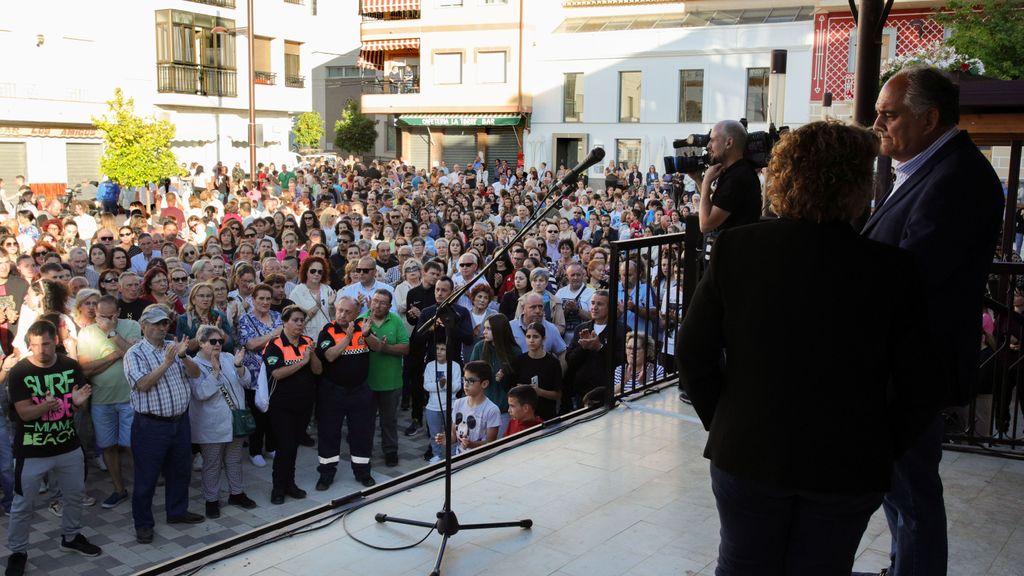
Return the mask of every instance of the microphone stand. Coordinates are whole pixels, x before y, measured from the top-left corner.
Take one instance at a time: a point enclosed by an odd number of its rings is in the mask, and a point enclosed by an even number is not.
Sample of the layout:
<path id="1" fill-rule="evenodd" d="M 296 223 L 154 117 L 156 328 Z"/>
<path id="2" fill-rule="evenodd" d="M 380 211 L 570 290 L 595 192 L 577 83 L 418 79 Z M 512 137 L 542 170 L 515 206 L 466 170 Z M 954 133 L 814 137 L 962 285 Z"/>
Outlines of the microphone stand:
<path id="1" fill-rule="evenodd" d="M 374 519 L 379 523 L 391 522 L 398 524 L 436 529 L 442 538 L 430 576 L 439 576 L 445 550 L 449 538 L 462 530 L 473 530 L 512 527 L 531 528 L 533 524 L 531 519 L 490 523 L 460 524 L 451 504 L 452 469 L 451 464 L 453 391 L 452 386 L 452 365 L 455 348 L 453 332 L 459 321 L 459 317 L 455 307 L 458 300 L 471 289 L 477 281 L 496 267 L 496 262 L 503 256 L 529 231 L 555 210 L 570 185 L 575 185 L 580 170 L 576 169 L 554 185 L 559 189 L 559 194 L 549 193 L 547 205 L 538 207 L 522 229 L 504 246 L 499 249 L 488 263 L 482 266 L 473 278 L 454 290 L 446 300 L 437 304 L 435 315 L 421 326 L 419 333 L 437 329 L 438 320 L 444 328 L 447 353 L 446 372 L 447 381 L 446 390 L 445 429 L 445 482 L 443 507 L 436 515 L 436 521 L 430 522 L 389 516 L 378 512 Z"/>

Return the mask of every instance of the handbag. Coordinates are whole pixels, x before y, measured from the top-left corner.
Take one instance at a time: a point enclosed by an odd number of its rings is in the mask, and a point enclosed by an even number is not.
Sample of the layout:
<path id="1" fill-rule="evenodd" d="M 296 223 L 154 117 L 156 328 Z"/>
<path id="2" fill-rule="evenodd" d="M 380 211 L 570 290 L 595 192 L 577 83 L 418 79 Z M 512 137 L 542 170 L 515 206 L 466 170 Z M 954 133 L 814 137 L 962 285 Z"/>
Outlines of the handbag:
<path id="1" fill-rule="evenodd" d="M 231 398 L 227 390 L 222 384 L 218 384 L 221 392 L 231 412 L 232 418 L 232 433 L 234 438 L 240 438 L 247 437 L 253 433 L 256 429 L 256 423 L 253 414 L 247 409 L 239 409 L 236 404 Z"/>

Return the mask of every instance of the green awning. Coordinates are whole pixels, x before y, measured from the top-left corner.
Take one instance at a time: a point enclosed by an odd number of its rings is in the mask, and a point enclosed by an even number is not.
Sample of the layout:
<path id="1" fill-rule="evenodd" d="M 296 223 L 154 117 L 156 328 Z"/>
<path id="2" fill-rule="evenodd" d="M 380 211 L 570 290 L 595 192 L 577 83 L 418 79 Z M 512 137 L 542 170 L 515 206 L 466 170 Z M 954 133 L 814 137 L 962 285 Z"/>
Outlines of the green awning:
<path id="1" fill-rule="evenodd" d="M 410 126 L 462 127 L 469 126 L 516 126 L 522 121 L 522 115 L 514 113 L 497 113 L 495 114 L 436 114 L 400 115 L 398 119 L 400 123 Z"/>

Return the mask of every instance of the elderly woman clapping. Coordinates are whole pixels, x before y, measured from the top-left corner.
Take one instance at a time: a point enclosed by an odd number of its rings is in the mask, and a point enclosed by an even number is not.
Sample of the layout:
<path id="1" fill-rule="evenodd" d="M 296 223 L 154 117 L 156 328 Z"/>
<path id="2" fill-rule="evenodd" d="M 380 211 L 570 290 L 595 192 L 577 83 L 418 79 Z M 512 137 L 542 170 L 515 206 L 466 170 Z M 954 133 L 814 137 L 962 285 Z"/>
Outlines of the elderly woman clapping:
<path id="1" fill-rule="evenodd" d="M 244 348 L 240 347 L 234 355 L 222 351 L 226 338 L 225 333 L 216 326 L 206 324 L 199 327 L 196 334 L 201 347 L 194 359 L 200 370 L 200 377 L 191 381 L 192 390 L 189 413 L 192 442 L 199 444 L 203 458 L 202 483 L 207 518 L 217 518 L 220 514 L 219 492 L 221 472 L 225 470 L 230 490 L 229 503 L 245 508 L 257 506 L 244 492 L 241 461 L 243 437 L 234 437 L 232 410 L 245 410 L 244 390 L 250 383 L 250 373 L 243 365 Z"/>

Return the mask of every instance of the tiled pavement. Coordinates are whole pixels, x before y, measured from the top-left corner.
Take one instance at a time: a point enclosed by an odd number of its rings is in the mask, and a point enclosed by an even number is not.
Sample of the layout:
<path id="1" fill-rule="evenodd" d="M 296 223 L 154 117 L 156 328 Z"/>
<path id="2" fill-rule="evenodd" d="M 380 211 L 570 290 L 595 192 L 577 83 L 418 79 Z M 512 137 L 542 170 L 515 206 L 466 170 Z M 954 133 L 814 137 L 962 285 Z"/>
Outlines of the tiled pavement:
<path id="1" fill-rule="evenodd" d="M 226 480 L 222 481 L 221 517 L 196 525 L 169 525 L 164 522 L 164 487 L 157 487 L 153 509 L 157 521 L 153 545 L 136 544 L 129 500 L 110 510 L 103 510 L 98 503 L 93 507 L 83 509 L 83 535 L 103 549 L 103 554 L 95 559 L 59 551 L 60 520 L 47 509 L 50 497 L 41 494 L 37 499 L 30 542 L 28 574 L 55 576 L 121 576 L 174 558 L 185 552 L 198 549 L 272 521 L 295 514 L 363 488 L 354 479 L 346 459 L 348 446 L 342 441 L 342 459 L 334 484 L 325 492 L 315 492 L 317 457 L 316 448 L 300 447 L 297 462 L 296 484 L 307 491 L 308 497 L 303 500 L 286 499 L 285 505 L 269 504 L 272 460 L 263 469 L 253 466 L 247 456 L 243 456 L 245 491 L 260 507 L 249 510 L 227 505 L 228 490 Z M 385 467 L 377 435 L 371 473 L 380 483 L 425 465 L 422 455 L 427 443 L 425 431 L 413 438 L 406 438 L 402 431 L 408 423 L 408 412 L 399 412 L 399 465 L 392 468 Z M 89 462 L 87 492 L 100 502 L 112 492 L 108 474 Z M 193 472 L 190 493 L 190 511 L 202 514 L 205 510 L 200 484 L 200 472 Z M 0 566 L 5 565 L 7 554 L 7 516 L 0 523 Z M 129 468 L 125 476 L 130 488 L 132 474 Z"/>

